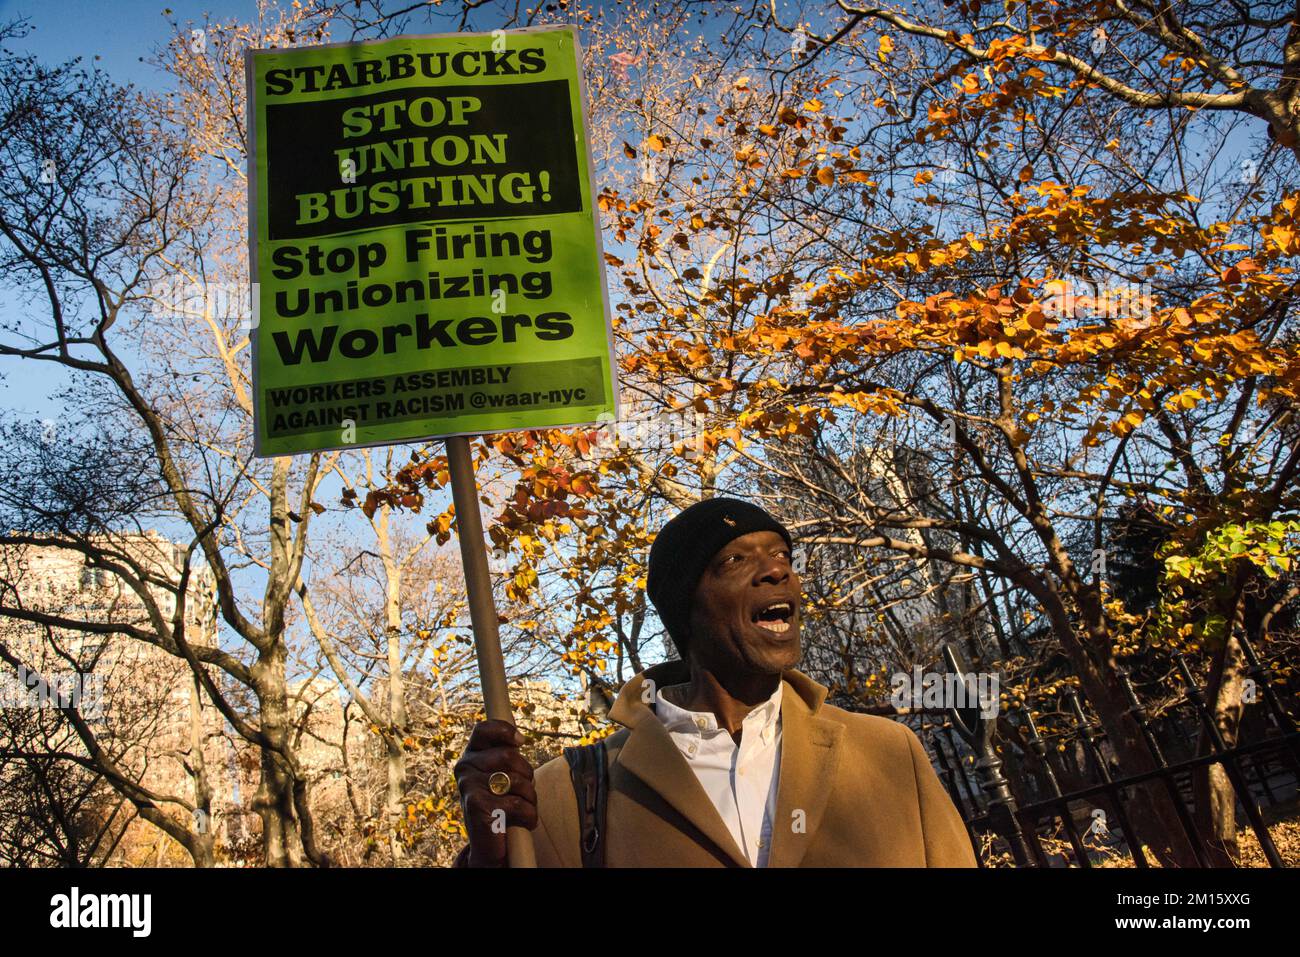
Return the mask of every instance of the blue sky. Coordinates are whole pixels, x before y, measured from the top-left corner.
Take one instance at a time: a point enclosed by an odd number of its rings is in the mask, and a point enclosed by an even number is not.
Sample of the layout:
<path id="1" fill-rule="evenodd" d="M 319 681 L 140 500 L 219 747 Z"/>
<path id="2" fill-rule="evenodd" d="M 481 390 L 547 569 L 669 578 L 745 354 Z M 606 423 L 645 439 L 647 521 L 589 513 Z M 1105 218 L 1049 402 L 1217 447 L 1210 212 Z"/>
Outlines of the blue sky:
<path id="1" fill-rule="evenodd" d="M 211 0 L 201 3 L 191 0 L 0 0 L 0 21 L 28 20 L 29 35 L 8 45 L 16 53 L 32 55 L 49 65 L 83 56 L 85 65 L 99 65 L 114 81 L 148 88 L 162 83 L 157 69 L 143 62 L 170 32 L 169 19 L 162 12 L 169 7 L 177 21 L 201 20 L 205 12 L 221 17 L 256 11 L 256 0 Z M 57 418 L 61 404 L 52 395 L 69 383 L 65 374 L 52 363 L 6 362 L 0 370 L 0 407 L 23 418 Z M 0 311 L 6 312 L 19 307 L 8 290 L 0 293 Z"/>
<path id="2" fill-rule="evenodd" d="M 201 3 L 190 0 L 0 0 L 0 17 L 6 20 L 25 17 L 34 29 L 27 38 L 12 45 L 15 50 L 30 53 L 51 62 L 82 56 L 89 62 L 97 55 L 101 57 L 99 64 L 118 82 L 133 82 L 142 86 L 153 85 L 154 69 L 140 61 L 171 31 L 162 10 L 169 9 L 178 20 L 201 19 L 205 11 L 221 17 L 241 13 L 251 14 L 256 8 L 255 0 L 207 0 Z"/>

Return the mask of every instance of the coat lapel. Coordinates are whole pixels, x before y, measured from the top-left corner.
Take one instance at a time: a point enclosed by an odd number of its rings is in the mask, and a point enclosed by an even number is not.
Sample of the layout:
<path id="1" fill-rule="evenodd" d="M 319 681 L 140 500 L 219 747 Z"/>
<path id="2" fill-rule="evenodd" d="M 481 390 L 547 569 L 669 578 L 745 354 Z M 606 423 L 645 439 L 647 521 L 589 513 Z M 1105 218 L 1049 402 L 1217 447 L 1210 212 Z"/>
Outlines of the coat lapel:
<path id="1" fill-rule="evenodd" d="M 838 761 L 843 725 L 815 716 L 828 690 L 791 668 L 782 675 L 788 687 L 782 697 L 782 739 L 777 808 L 768 867 L 798 867 L 823 816 Z M 698 780 L 648 703 L 660 688 L 690 680 L 688 665 L 677 660 L 655 666 L 626 682 L 609 714 L 612 719 L 632 729 L 616 761 L 657 793 L 729 857 L 735 866 L 751 866 Z M 653 694 L 646 683 L 653 682 Z"/>
<path id="2" fill-rule="evenodd" d="M 653 681 L 653 691 L 657 694 L 659 688 L 689 680 L 689 672 L 671 667 L 683 663 L 674 661 L 654 667 L 630 680 L 621 691 L 609 716 L 632 729 L 618 756 L 617 762 L 652 789 L 726 854 L 734 865 L 744 867 L 751 866 L 690 767 L 653 711 L 642 699 L 643 690 L 651 702 L 654 698 L 642 679 Z"/>
<path id="3" fill-rule="evenodd" d="M 824 815 L 839 760 L 843 724 L 817 717 L 814 710 L 826 696 L 826 689 L 791 669 L 784 674 L 784 680 L 797 694 L 782 694 L 782 740 L 776 816 L 772 823 L 772 844 L 768 861 L 768 867 L 798 867 Z"/>

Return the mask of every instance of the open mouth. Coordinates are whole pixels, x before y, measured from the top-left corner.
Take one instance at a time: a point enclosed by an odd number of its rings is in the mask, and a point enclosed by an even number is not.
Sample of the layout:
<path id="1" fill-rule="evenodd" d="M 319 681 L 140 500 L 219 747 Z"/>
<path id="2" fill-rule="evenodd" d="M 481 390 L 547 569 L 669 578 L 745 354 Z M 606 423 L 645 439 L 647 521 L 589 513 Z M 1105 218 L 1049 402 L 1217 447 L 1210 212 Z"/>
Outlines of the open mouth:
<path id="1" fill-rule="evenodd" d="M 788 601 L 775 601 L 765 606 L 756 612 L 752 619 L 758 626 L 775 634 L 783 634 L 790 629 L 795 611 L 793 604 Z"/>

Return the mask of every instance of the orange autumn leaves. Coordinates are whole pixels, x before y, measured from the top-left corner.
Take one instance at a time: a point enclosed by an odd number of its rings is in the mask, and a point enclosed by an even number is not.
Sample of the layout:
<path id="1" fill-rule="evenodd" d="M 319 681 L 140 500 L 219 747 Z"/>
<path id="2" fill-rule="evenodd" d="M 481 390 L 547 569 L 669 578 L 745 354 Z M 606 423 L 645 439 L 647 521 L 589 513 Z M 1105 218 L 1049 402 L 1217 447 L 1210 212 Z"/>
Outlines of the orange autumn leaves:
<path id="1" fill-rule="evenodd" d="M 1162 308 L 1152 295 L 1121 295 L 1119 290 L 1062 298 L 1059 280 L 1022 278 L 1011 290 L 1000 284 L 960 296 L 950 291 L 896 303 L 894 316 L 870 316 L 859 321 L 792 322 L 780 309 L 760 318 L 748 340 L 793 355 L 821 374 L 831 367 L 907 350 L 949 355 L 955 363 L 969 362 L 1021 384 L 1071 368 L 1086 371 L 1091 384 L 1051 403 L 1050 411 L 1085 429 L 1085 444 L 1097 444 L 1102 431 L 1125 437 L 1159 407 L 1186 411 L 1203 401 L 1223 398 L 1236 380 L 1260 376 L 1259 399 L 1300 396 L 1300 364 L 1294 346 L 1260 342 L 1254 327 L 1259 318 L 1297 294 L 1294 272 L 1283 260 L 1296 252 L 1298 195 L 1283 197 L 1265 221 L 1250 223 L 1261 239 L 1255 257 L 1237 258 L 1247 245 L 1218 243 L 1227 223 L 1200 229 L 1175 216 L 1151 215 L 1160 206 L 1154 197 L 1124 197 L 1083 204 L 1080 191 L 1046 185 L 1054 203 L 1029 209 L 983 239 L 970 235 L 946 244 L 928 239 L 923 246 L 889 252 L 837 270 L 816 292 L 824 313 L 850 312 L 849 301 L 859 292 L 882 285 L 882 277 L 933 272 L 986 246 L 1016 241 L 1027 247 L 1061 237 L 1089 235 L 1111 242 L 1140 243 L 1165 251 L 1198 250 L 1219 286 L 1185 306 Z M 896 415 L 899 405 L 891 391 L 874 388 L 858 397 L 833 392 L 832 404 Z M 1017 411 L 1024 425 L 1033 426 L 1045 413 L 1028 403 Z"/>

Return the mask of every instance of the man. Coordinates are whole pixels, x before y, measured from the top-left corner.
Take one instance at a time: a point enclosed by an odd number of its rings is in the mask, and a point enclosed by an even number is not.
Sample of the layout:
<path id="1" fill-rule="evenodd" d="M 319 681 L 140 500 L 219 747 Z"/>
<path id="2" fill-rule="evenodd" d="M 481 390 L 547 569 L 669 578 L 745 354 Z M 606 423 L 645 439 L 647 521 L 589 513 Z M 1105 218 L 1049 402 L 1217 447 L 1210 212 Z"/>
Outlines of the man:
<path id="1" fill-rule="evenodd" d="M 910 729 L 887 718 L 854 714 L 823 703 L 828 690 L 794 669 L 800 658 L 800 581 L 792 566 L 792 539 L 782 524 L 758 506 L 734 499 L 715 498 L 696 503 L 665 524 L 650 550 L 647 591 L 683 660 L 666 662 L 634 676 L 620 692 L 609 716 L 624 727 L 609 739 L 605 866 L 765 866 L 972 867 L 977 865 L 963 821 L 939 781 L 918 738 Z M 579 811 L 568 763 L 560 756 L 534 772 L 518 751 L 523 737 L 504 721 L 478 723 L 455 770 L 470 838 L 457 866 L 504 866 L 507 847 L 501 821 L 532 829 L 539 866 L 582 867 Z M 490 781 L 495 771 L 509 776 L 509 792 L 494 793 Z"/>

